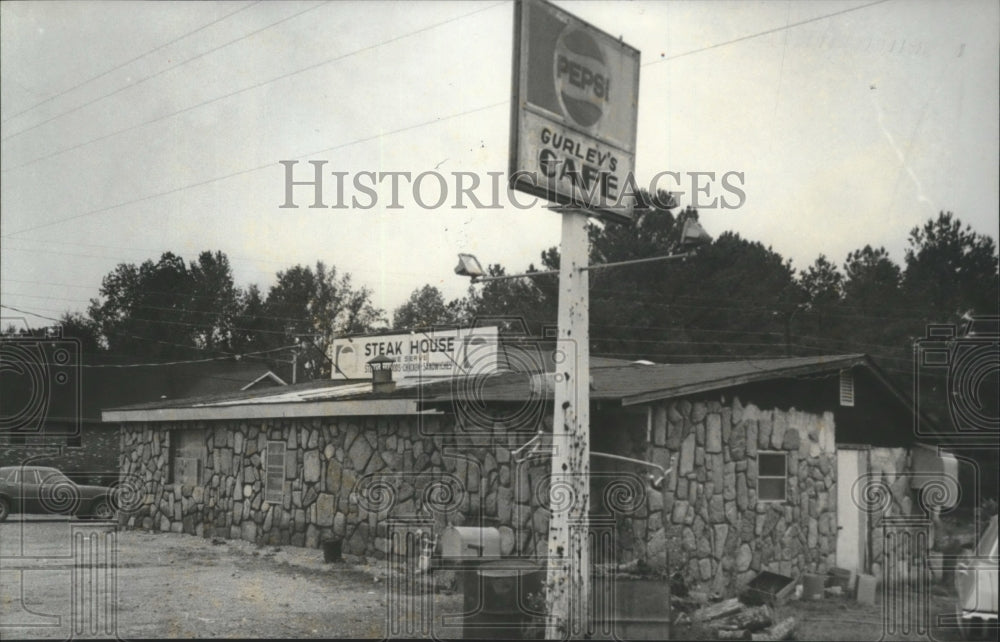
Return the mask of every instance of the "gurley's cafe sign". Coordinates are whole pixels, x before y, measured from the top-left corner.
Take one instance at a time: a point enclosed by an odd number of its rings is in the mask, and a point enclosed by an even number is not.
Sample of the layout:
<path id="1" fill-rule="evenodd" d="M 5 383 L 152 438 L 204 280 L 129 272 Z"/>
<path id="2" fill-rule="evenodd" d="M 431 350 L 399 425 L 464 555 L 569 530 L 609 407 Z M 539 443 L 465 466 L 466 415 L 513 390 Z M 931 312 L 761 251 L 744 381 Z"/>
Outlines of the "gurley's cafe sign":
<path id="1" fill-rule="evenodd" d="M 576 205 L 613 220 L 631 220 L 632 195 L 637 191 L 633 181 L 640 51 L 542 0 L 520 0 L 515 4 L 513 92 L 510 161 L 510 175 L 513 188 L 565 205 Z"/>

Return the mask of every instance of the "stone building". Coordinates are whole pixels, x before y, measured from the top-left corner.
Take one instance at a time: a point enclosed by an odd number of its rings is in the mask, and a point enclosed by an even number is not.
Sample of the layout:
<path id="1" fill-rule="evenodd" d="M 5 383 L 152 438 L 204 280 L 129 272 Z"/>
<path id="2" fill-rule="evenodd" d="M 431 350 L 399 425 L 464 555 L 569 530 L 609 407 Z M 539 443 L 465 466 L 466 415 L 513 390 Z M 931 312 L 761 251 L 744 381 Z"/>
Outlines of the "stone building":
<path id="1" fill-rule="evenodd" d="M 440 529 L 449 524 L 497 526 L 503 555 L 544 556 L 549 514 L 566 499 L 550 471 L 551 375 L 507 371 L 479 379 L 460 378 L 374 390 L 371 383 L 314 382 L 271 390 L 158 402 L 104 411 L 104 420 L 121 426 L 121 471 L 131 488 L 121 520 L 126 527 L 314 547 L 329 539 L 341 540 L 345 554 L 378 559 L 414 552 L 410 533 Z M 879 523 L 887 515 L 923 515 L 919 489 L 931 479 L 949 481 L 935 452 L 930 469 L 914 472 L 913 408 L 864 354 L 699 364 L 661 365 L 594 360 L 591 373 L 591 511 L 595 528 L 604 528 L 612 546 L 597 562 L 641 560 L 652 568 L 682 572 L 689 583 L 725 591 L 765 569 L 791 576 L 838 566 L 880 574 L 884 555 Z"/>
<path id="2" fill-rule="evenodd" d="M 0 432 L 0 466 L 27 464 L 53 466 L 81 483 L 113 484 L 118 475 L 120 436 L 116 426 L 102 422 L 102 408 L 166 399 L 176 399 L 285 385 L 284 381 L 262 364 L 221 361 L 119 367 L 106 364 L 72 363 L 65 367 L 68 379 L 60 384 L 57 372 L 44 368 L 44 363 L 33 362 L 33 352 L 26 350 L 4 354 L 4 360 L 13 363 L 22 358 L 21 368 L 7 368 L 0 382 L 7 423 Z M 41 387 L 28 375 L 34 372 L 40 373 Z"/>

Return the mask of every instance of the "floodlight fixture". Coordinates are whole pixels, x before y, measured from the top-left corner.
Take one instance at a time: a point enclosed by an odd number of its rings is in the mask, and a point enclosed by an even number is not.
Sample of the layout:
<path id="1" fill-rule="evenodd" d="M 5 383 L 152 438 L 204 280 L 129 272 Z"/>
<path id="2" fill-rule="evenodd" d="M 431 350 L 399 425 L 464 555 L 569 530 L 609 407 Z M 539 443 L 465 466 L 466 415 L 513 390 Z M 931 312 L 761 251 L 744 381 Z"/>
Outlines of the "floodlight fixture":
<path id="1" fill-rule="evenodd" d="M 485 275 L 485 273 L 476 257 L 473 255 L 465 253 L 458 253 L 459 262 L 454 271 L 457 275 L 470 277 L 474 280 Z"/>
<path id="2" fill-rule="evenodd" d="M 585 271 L 671 260 L 683 260 L 693 255 L 702 247 L 712 242 L 712 238 L 695 219 L 686 219 L 682 227 L 680 239 L 673 247 L 681 252 L 660 256 L 614 262 L 589 265 L 577 268 L 580 271 Z M 471 277 L 473 283 L 560 274 L 558 270 L 537 271 L 511 275 L 487 276 L 480 263 L 474 255 L 463 253 L 458 253 L 459 262 L 454 271 L 458 275 Z"/>
<path id="3" fill-rule="evenodd" d="M 704 229 L 697 220 L 689 218 L 683 224 L 679 246 L 683 250 L 694 250 L 699 248 L 712 242 L 712 238 Z"/>

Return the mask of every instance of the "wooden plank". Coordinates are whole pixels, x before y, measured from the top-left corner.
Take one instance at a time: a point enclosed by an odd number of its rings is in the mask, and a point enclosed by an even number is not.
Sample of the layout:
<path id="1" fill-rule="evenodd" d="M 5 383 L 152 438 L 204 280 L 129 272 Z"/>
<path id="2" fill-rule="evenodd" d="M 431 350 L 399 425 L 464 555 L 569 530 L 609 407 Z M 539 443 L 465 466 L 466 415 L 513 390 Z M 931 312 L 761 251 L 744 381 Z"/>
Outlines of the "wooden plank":
<path id="1" fill-rule="evenodd" d="M 734 629 L 745 629 L 755 633 L 772 625 L 774 620 L 772 611 L 770 607 L 766 605 L 760 606 L 747 608 L 736 614 L 730 617 L 725 621 L 727 625 Z"/>
<path id="2" fill-rule="evenodd" d="M 692 614 L 692 620 L 696 622 L 704 622 L 727 616 L 737 612 L 744 608 L 736 597 L 700 608 Z"/>

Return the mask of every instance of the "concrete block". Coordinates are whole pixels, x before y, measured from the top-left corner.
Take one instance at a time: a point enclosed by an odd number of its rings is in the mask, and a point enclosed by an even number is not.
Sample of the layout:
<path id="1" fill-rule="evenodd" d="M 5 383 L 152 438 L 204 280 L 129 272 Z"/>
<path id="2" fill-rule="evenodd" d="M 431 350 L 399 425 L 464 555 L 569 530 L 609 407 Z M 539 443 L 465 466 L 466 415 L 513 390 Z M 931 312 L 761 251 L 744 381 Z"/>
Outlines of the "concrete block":
<path id="1" fill-rule="evenodd" d="M 877 579 L 874 575 L 864 574 L 859 574 L 857 582 L 857 602 L 861 604 L 873 605 L 875 601 L 877 583 Z"/>

